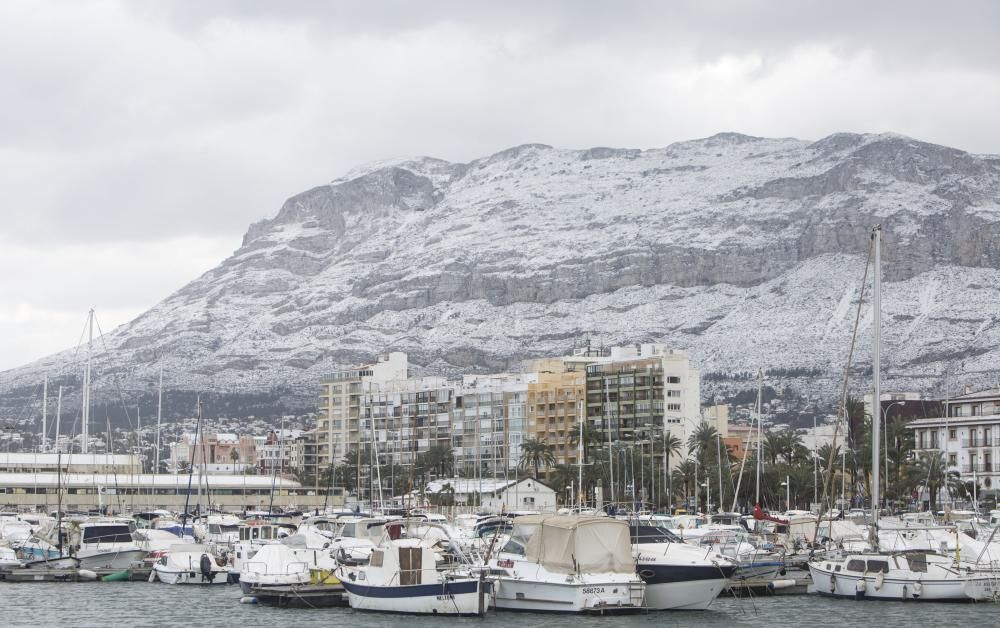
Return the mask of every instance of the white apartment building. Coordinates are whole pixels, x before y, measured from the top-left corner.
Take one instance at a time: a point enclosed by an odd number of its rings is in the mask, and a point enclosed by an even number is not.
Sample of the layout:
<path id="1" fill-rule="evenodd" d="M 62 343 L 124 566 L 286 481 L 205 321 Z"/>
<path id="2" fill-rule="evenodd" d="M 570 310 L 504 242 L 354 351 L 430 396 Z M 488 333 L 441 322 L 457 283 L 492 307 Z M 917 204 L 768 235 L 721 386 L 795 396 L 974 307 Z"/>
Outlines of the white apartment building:
<path id="1" fill-rule="evenodd" d="M 949 470 L 959 472 L 965 481 L 976 479 L 984 489 L 1000 488 L 1000 412 L 1000 388 L 978 392 L 968 392 L 961 396 L 942 402 L 944 417 L 915 419 L 906 426 L 914 432 L 915 448 L 918 454 L 922 452 L 943 452 Z"/>
<path id="2" fill-rule="evenodd" d="M 317 418 L 316 439 L 316 463 L 318 468 L 325 468 L 339 463 L 352 444 L 356 445 L 360 442 L 359 421 L 361 414 L 361 401 L 363 393 L 371 390 L 373 385 L 406 379 L 408 375 L 408 361 L 405 353 L 393 352 L 378 357 L 375 363 L 339 371 L 322 380 Z"/>

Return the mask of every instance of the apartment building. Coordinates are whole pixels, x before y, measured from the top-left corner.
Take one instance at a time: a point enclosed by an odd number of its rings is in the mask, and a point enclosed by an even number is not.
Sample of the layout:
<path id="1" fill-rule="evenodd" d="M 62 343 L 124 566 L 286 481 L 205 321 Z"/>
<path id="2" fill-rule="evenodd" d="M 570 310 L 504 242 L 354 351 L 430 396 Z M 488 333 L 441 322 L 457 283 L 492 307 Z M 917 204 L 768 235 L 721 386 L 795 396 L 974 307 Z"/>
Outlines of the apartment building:
<path id="1" fill-rule="evenodd" d="M 965 481 L 976 479 L 985 489 L 1000 488 L 1000 388 L 976 392 L 967 389 L 964 395 L 941 402 L 944 416 L 939 417 L 915 419 L 906 426 L 914 432 L 915 448 L 917 452 L 939 453 L 944 454 L 948 470 L 959 472 Z"/>
<path id="2" fill-rule="evenodd" d="M 395 352 L 377 357 L 376 363 L 350 368 L 334 373 L 320 382 L 320 392 L 316 431 L 316 466 L 321 469 L 338 464 L 352 445 L 356 446 L 360 441 L 359 429 L 363 394 L 372 391 L 375 386 L 392 381 L 406 379 L 408 375 L 408 361 L 405 353 Z"/>
<path id="3" fill-rule="evenodd" d="M 644 344 L 632 346 L 612 348 L 608 355 L 586 366 L 586 420 L 607 439 L 609 429 L 611 440 L 631 442 L 649 437 L 652 433 L 667 430 L 684 441 L 701 420 L 700 395 L 700 373 L 691 363 L 686 352 L 657 344 Z"/>
<path id="4" fill-rule="evenodd" d="M 381 463 L 403 466 L 409 466 L 415 463 L 420 455 L 435 447 L 452 447 L 452 416 L 455 405 L 455 390 L 446 379 L 439 377 L 402 379 L 379 383 L 371 382 L 360 399 L 362 416 L 360 440 L 363 446 L 369 446 L 372 442 L 376 443 Z M 357 444 L 351 441 L 352 448 Z"/>
<path id="5" fill-rule="evenodd" d="M 555 458 L 555 464 L 576 464 L 578 460 L 578 450 L 574 443 L 574 437 L 578 432 L 581 418 L 584 414 L 584 401 L 586 397 L 586 373 L 582 371 L 549 372 L 538 372 L 536 381 L 528 385 L 527 400 L 528 414 L 528 425 L 533 438 L 549 446 Z"/>
<path id="6" fill-rule="evenodd" d="M 508 391 L 514 391 L 525 379 L 522 374 L 465 375 L 457 390 L 453 420 L 455 430 L 453 439 L 456 469 L 466 473 L 491 477 L 501 476 L 510 468 L 511 450 L 508 436 L 509 428 L 505 403 Z"/>

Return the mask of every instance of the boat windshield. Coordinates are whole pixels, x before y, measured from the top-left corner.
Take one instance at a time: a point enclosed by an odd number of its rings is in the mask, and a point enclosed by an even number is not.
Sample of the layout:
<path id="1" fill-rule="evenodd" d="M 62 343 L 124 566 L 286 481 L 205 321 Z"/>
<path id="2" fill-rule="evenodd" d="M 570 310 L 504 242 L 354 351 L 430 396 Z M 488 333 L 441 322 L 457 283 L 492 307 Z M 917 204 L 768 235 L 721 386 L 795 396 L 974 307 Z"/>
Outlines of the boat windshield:
<path id="1" fill-rule="evenodd" d="M 680 538 L 668 530 L 658 526 L 637 524 L 639 525 L 630 525 L 630 535 L 633 543 L 660 543 L 683 542 Z"/>
<path id="2" fill-rule="evenodd" d="M 103 526 L 92 526 L 83 529 L 82 543 L 128 543 L 133 541 L 130 529 L 128 525 L 105 525 Z"/>

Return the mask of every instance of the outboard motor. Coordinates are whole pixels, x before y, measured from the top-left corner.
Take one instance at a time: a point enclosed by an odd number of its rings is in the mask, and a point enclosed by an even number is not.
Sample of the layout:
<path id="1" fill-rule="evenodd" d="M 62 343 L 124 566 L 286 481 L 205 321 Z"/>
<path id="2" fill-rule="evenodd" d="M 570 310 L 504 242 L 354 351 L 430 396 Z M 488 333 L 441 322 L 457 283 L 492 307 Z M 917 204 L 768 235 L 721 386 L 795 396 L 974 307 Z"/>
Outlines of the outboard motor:
<path id="1" fill-rule="evenodd" d="M 213 578 L 212 567 L 212 562 L 210 558 L 207 554 L 202 554 L 200 561 L 200 570 L 202 578 L 202 582 L 206 582 L 211 583 Z"/>

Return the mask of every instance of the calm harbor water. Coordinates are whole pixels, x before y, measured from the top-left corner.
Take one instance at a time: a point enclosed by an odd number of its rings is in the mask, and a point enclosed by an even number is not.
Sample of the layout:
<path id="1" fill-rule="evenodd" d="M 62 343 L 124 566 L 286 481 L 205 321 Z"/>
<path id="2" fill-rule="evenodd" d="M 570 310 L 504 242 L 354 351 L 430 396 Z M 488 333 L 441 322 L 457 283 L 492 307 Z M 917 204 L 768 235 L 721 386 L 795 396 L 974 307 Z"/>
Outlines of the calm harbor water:
<path id="1" fill-rule="evenodd" d="M 186 625 L 241 626 L 274 625 L 303 627 L 340 625 L 361 628 L 394 628 L 404 621 L 411 628 L 439 628 L 446 623 L 459 627 L 508 628 L 514 623 L 528 627 L 571 628 L 654 628 L 660 626 L 694 626 L 698 627 L 765 626 L 769 628 L 870 625 L 874 620 L 880 628 L 923 626 L 992 625 L 1000 607 L 993 604 L 943 604 L 834 600 L 812 595 L 763 597 L 744 599 L 719 598 L 708 612 L 665 612 L 623 617 L 572 617 L 526 614 L 492 614 L 485 619 L 467 618 L 406 617 L 354 612 L 349 609 L 279 609 L 239 603 L 240 593 L 235 586 L 189 587 L 142 583 L 94 583 L 0 583 L 0 626 L 56 626 L 93 627 Z"/>

